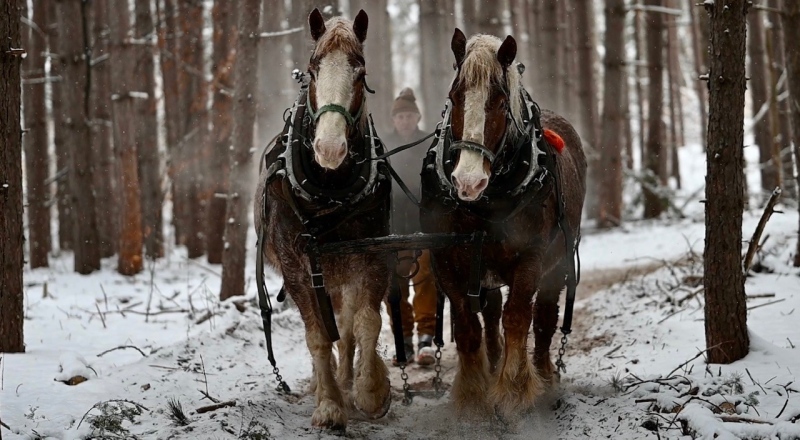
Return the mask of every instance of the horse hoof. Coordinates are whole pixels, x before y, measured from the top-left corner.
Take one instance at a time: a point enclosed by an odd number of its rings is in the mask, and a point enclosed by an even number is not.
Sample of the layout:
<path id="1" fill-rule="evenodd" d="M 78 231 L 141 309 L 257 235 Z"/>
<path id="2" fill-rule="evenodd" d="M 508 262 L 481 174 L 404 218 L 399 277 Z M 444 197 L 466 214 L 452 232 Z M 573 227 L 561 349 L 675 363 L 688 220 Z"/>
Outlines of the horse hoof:
<path id="1" fill-rule="evenodd" d="M 316 408 L 312 416 L 312 427 L 335 431 L 340 431 L 344 432 L 347 422 L 347 417 L 341 406 L 328 399 L 324 399 Z"/>
<path id="2" fill-rule="evenodd" d="M 371 420 L 379 419 L 385 416 L 388 412 L 390 408 L 391 404 L 391 395 L 388 393 L 381 407 L 376 411 L 367 411 L 361 408 L 355 400 L 353 400 L 353 404 L 357 411 L 364 417 Z"/>

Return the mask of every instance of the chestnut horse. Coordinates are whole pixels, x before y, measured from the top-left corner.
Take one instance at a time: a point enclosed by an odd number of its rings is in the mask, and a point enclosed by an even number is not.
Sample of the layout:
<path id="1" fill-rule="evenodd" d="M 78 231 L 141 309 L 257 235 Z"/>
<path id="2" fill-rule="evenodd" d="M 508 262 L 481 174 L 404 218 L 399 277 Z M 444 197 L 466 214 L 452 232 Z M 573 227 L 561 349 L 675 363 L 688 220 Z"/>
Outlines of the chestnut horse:
<path id="1" fill-rule="evenodd" d="M 353 22 L 337 17 L 325 21 L 316 8 L 309 16 L 311 34 L 315 42 L 304 84 L 287 120 L 283 133 L 274 140 L 266 151 L 255 200 L 255 226 L 264 249 L 263 256 L 274 269 L 283 276 L 285 290 L 297 305 L 305 325 L 307 345 L 313 360 L 313 387 L 316 397 L 316 407 L 312 417 L 312 426 L 344 430 L 351 406 L 371 418 L 381 417 L 388 411 L 390 400 L 388 371 L 376 348 L 381 326 L 380 306 L 390 284 L 388 261 L 385 255 L 363 254 L 342 257 L 313 254 L 306 245 L 389 235 L 390 183 L 385 173 L 378 170 L 376 157 L 383 151 L 366 108 L 366 75 L 363 47 L 368 25 L 367 13 L 360 11 Z M 338 347 L 338 366 L 332 355 L 333 342 L 340 336 Z M 337 321 L 329 320 L 331 301 L 337 313 Z M 359 353 L 354 372 L 355 346 Z"/>
<path id="2" fill-rule="evenodd" d="M 437 140 L 429 151 L 422 173 L 422 227 L 424 232 L 486 233 L 479 259 L 466 246 L 433 250 L 435 275 L 450 301 L 460 365 L 451 392 L 458 409 L 483 413 L 493 408 L 501 418 L 512 417 L 532 407 L 547 382 L 557 381 L 557 372 L 548 352 L 558 319 L 558 300 L 570 269 L 574 237 L 578 237 L 585 192 L 586 161 L 580 138 L 567 120 L 549 111 L 540 111 L 520 83 L 524 67 L 514 62 L 517 42 L 509 35 L 504 41 L 489 35 L 475 35 L 468 42 L 462 32 L 456 28 L 451 44 L 458 70 L 449 92 L 448 105 Z M 481 324 L 468 295 L 470 266 L 481 263 L 481 299 L 485 330 L 485 345 Z M 536 344 L 531 360 L 528 356 L 527 345 L 532 322 Z M 503 305 L 499 288 L 506 284 L 510 290 Z M 542 135 L 557 145 L 540 141 Z M 503 337 L 498 325 L 502 316 Z"/>

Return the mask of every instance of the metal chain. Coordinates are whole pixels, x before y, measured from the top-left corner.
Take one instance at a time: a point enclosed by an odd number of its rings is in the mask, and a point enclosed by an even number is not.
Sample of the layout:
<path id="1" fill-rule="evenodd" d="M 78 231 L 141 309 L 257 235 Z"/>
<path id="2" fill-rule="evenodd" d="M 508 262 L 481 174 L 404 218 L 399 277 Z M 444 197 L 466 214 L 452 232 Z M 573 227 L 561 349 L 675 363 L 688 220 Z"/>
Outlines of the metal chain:
<path id="1" fill-rule="evenodd" d="M 291 391 L 288 385 L 283 379 L 279 371 L 278 367 L 274 367 L 273 370 L 273 374 L 275 374 L 278 385 L 276 389 L 276 391 L 284 393 L 290 393 Z"/>
<path id="2" fill-rule="evenodd" d="M 441 345 L 437 344 L 437 348 L 434 356 L 435 358 L 435 364 L 434 369 L 436 374 L 433 380 L 433 386 L 436 397 L 441 397 L 444 391 L 442 390 L 441 367 L 441 356 L 442 358 Z"/>
<path id="3" fill-rule="evenodd" d="M 563 360 L 563 357 L 565 353 L 567 342 L 567 336 L 568 335 L 564 334 L 561 339 L 561 345 L 558 351 L 558 358 L 555 364 L 558 371 L 565 373 L 567 372 L 566 365 Z"/>
<path id="4" fill-rule="evenodd" d="M 412 402 L 412 395 L 410 391 L 410 387 L 408 383 L 408 375 L 405 370 L 406 366 L 405 364 L 400 364 L 401 374 L 401 378 L 403 381 L 403 392 L 404 394 L 402 402 L 405 405 L 410 405 Z"/>

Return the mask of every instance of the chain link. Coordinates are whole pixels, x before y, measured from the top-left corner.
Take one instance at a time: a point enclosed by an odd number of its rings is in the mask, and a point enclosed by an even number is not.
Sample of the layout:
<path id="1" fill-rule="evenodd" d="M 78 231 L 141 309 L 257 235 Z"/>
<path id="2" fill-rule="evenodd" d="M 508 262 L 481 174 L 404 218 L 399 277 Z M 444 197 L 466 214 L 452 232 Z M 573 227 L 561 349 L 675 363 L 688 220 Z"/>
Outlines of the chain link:
<path id="1" fill-rule="evenodd" d="M 279 393 L 290 393 L 291 391 L 288 385 L 283 379 L 279 371 L 278 367 L 274 367 L 273 369 L 273 373 L 276 377 L 277 382 L 278 380 L 278 385 L 276 389 Z"/>
<path id="2" fill-rule="evenodd" d="M 412 402 L 412 396 L 408 382 L 408 375 L 405 370 L 406 366 L 405 364 L 400 364 L 401 374 L 401 378 L 403 381 L 403 392 L 404 394 L 402 402 L 405 405 L 410 405 Z"/>
<path id="3" fill-rule="evenodd" d="M 567 342 L 568 342 L 566 333 L 561 337 L 561 345 L 558 351 L 558 358 L 555 363 L 557 370 L 566 374 L 567 370 L 566 369 L 566 365 L 563 360 L 563 357 L 565 353 Z"/>
<path id="4" fill-rule="evenodd" d="M 434 356 L 435 358 L 435 364 L 434 369 L 436 374 L 433 380 L 433 384 L 434 392 L 437 398 L 443 394 L 442 386 L 441 371 L 441 356 L 442 358 L 441 345 L 437 344 L 437 348 Z"/>

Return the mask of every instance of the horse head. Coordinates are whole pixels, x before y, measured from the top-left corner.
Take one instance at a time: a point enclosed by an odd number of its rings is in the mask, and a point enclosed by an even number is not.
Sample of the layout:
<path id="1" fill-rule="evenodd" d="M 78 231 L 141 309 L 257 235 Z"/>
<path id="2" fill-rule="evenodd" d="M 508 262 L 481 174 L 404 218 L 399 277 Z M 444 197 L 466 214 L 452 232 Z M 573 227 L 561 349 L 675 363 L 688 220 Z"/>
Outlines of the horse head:
<path id="1" fill-rule="evenodd" d="M 460 199 L 464 201 L 474 201 L 479 199 L 489 184 L 492 174 L 493 164 L 506 142 L 520 134 L 508 125 L 520 122 L 521 102 L 520 72 L 513 66 L 517 48 L 515 39 L 508 35 L 504 41 L 489 35 L 477 35 L 467 40 L 462 31 L 456 28 L 451 43 L 451 48 L 455 56 L 457 74 L 450 88 L 452 149 L 456 152 L 455 166 L 450 177 Z"/>
<path id="2" fill-rule="evenodd" d="M 310 77 L 307 110 L 312 117 L 316 128 L 313 143 L 315 161 L 324 168 L 333 170 L 340 166 L 348 154 L 348 141 L 358 130 L 360 124 L 364 124 L 366 119 L 365 100 L 366 85 L 365 80 L 366 72 L 363 54 L 363 43 L 366 38 L 368 25 L 368 16 L 362 9 L 352 22 L 338 17 L 332 18 L 326 22 L 318 9 L 314 9 L 309 16 L 309 25 L 315 45 L 309 64 L 308 71 Z"/>

